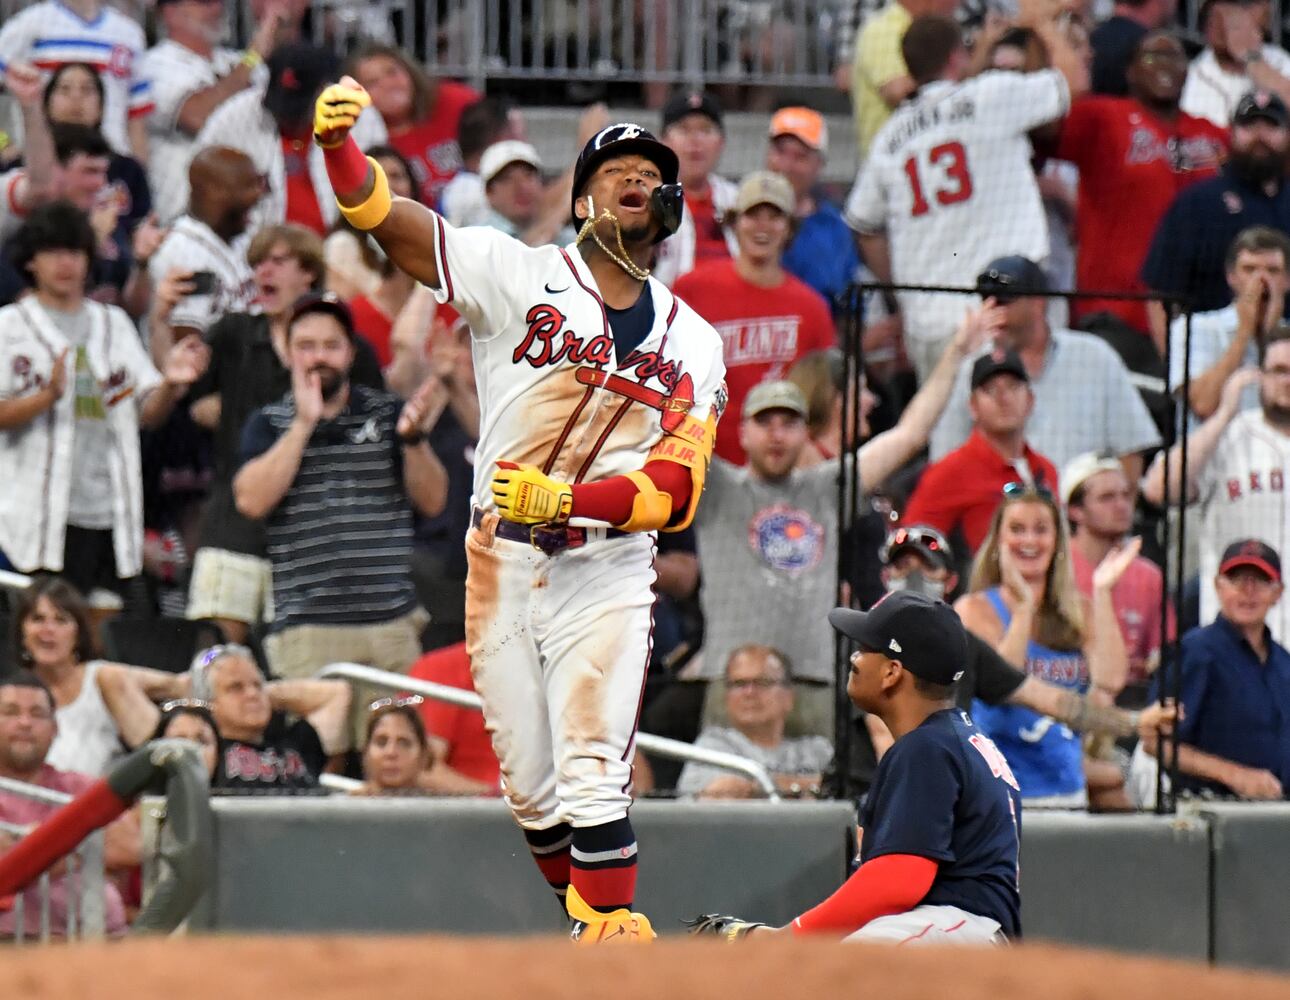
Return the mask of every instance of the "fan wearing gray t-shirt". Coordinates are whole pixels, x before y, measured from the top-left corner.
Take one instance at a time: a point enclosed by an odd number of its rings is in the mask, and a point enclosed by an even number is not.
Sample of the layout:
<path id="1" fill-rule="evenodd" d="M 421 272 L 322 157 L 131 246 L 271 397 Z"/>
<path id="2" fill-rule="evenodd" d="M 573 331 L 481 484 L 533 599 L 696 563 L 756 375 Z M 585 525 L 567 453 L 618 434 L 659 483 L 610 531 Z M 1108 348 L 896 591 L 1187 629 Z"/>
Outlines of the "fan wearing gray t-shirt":
<path id="1" fill-rule="evenodd" d="M 767 645 L 785 655 L 796 701 L 786 724 L 789 734 L 832 736 L 836 688 L 832 632 L 825 625 L 826 614 L 837 603 L 837 514 L 840 462 L 836 458 L 804 469 L 798 467 L 808 444 L 807 405 L 801 390 L 789 381 L 773 381 L 754 386 L 745 400 L 738 429 L 748 464 L 741 468 L 714 457 L 695 522 L 702 573 L 701 594 L 706 633 L 697 677 L 709 682 L 702 720 L 707 727 L 726 724 L 723 672 L 733 650 L 749 644 Z M 879 484 L 922 449 L 949 396 L 960 361 L 1000 328 L 1003 311 L 992 305 L 968 313 L 940 361 L 894 427 L 870 439 L 855 452 L 860 484 Z M 861 384 L 860 437 L 869 435 L 867 416 L 876 401 Z"/>
<path id="2" fill-rule="evenodd" d="M 792 798 L 811 797 L 818 792 L 822 774 L 833 754 L 830 741 L 820 736 L 785 737 L 785 724 L 795 699 L 792 684 L 782 655 L 768 646 L 748 645 L 734 650 L 725 669 L 725 700 L 730 728 L 710 727 L 703 730 L 694 744 L 699 747 L 731 753 L 756 761 L 770 773 L 781 795 Z M 693 761 L 686 763 L 677 785 L 678 796 L 711 799 L 751 798 L 763 795 L 764 791 L 744 775 Z"/>

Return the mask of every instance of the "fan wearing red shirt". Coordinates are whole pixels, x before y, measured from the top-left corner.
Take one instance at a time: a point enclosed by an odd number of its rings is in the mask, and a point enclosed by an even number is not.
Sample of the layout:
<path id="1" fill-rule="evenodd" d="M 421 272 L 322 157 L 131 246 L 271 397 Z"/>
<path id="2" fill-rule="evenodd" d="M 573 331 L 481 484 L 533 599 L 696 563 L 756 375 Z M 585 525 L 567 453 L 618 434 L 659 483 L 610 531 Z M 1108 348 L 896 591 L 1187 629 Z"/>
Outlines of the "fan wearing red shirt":
<path id="1" fill-rule="evenodd" d="M 1051 494 L 1057 491 L 1058 479 L 1054 465 L 1025 442 L 1025 427 L 1034 406 L 1034 396 L 1024 364 L 1016 351 L 997 349 L 977 359 L 971 371 L 969 404 L 974 427 L 966 443 L 925 469 L 902 516 L 902 523 L 931 525 L 947 537 L 959 528 L 970 552 L 975 552 L 985 538 L 1006 485 L 1016 481 L 1045 487 Z"/>
<path id="2" fill-rule="evenodd" d="M 462 110 L 483 97 L 472 88 L 456 81 L 431 79 L 397 47 L 374 44 L 363 49 L 352 62 L 352 75 L 368 92 L 385 122 L 390 142 L 411 164 L 417 186 L 417 198 L 428 206 L 438 205 L 440 190 L 461 168 L 461 154 L 457 141 L 458 125 Z"/>
<path id="3" fill-rule="evenodd" d="M 1088 96 L 1075 101 L 1063 125 L 1055 156 L 1078 165 L 1080 177 L 1076 226 L 1077 250 L 1077 287 L 1082 290 L 1146 292 L 1139 275 L 1157 225 L 1179 190 L 1215 174 L 1228 146 L 1226 133 L 1209 122 L 1183 113 L 1178 106 L 1188 64 L 1182 44 L 1171 34 L 1159 30 L 1144 36 L 1127 71 L 1129 97 Z M 1108 310 L 1145 335 L 1150 331 L 1144 302 L 1097 299 L 1073 300 L 1074 319 Z"/>
<path id="4" fill-rule="evenodd" d="M 426 784 L 441 794 L 497 795 L 499 787 L 500 768 L 480 711 L 428 698 L 420 707 L 434 755 L 434 762 L 426 780 Z M 457 644 L 423 654 L 408 671 L 410 677 L 472 692 L 474 688 L 465 643 Z"/>
<path id="5" fill-rule="evenodd" d="M 677 280 L 673 291 L 716 329 L 723 339 L 729 401 L 718 427 L 715 454 L 732 463 L 743 466 L 747 458 L 739 443 L 738 424 L 747 393 L 760 382 L 783 379 L 789 367 L 809 352 L 833 347 L 837 341 L 830 309 L 824 297 L 782 268 L 782 256 L 792 237 L 795 197 L 787 180 L 777 174 L 759 170 L 745 178 L 736 197 L 734 230 L 739 249 L 735 259 L 705 263 Z"/>
<path id="6" fill-rule="evenodd" d="M 1134 525 L 1134 491 L 1117 457 L 1088 452 L 1072 459 L 1062 471 L 1061 498 L 1072 526 L 1070 557 L 1077 588 L 1086 596 L 1091 596 L 1093 571 L 1105 556 L 1125 543 Z M 1137 697 L 1144 697 L 1150 678 L 1159 663 L 1162 645 L 1162 605 L 1168 614 L 1167 639 L 1172 640 L 1177 629 L 1172 601 L 1166 601 L 1163 574 L 1159 566 L 1142 556 L 1135 557 L 1111 590 L 1112 602 L 1129 659 L 1128 687 L 1137 689 Z"/>

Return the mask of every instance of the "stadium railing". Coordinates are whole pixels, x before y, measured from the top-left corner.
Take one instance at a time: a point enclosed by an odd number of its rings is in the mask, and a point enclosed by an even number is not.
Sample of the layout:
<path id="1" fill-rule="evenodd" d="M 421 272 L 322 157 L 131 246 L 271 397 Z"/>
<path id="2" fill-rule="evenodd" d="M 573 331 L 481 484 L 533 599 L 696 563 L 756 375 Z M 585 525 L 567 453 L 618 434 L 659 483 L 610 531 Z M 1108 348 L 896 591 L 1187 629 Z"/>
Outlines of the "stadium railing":
<path id="1" fill-rule="evenodd" d="M 104 842 L 104 833 L 100 830 L 87 835 L 67 857 L 73 859 L 72 870 L 63 878 L 68 894 L 65 921 L 61 936 L 67 939 L 102 939 L 106 933 Z M 71 795 L 13 779 L 0 778 L 0 792 L 49 805 L 62 806 L 72 801 Z M 52 940 L 56 929 L 52 926 L 51 895 L 55 880 L 46 871 L 37 881 L 40 921 L 37 939 L 43 944 Z M 26 901 L 22 892 L 14 896 L 12 912 L 14 919 L 13 943 L 21 944 L 26 940 Z M 30 833 L 28 826 L 0 821 L 0 830 L 20 840 Z"/>
<path id="2" fill-rule="evenodd" d="M 323 668 L 315 675 L 321 678 L 338 678 L 386 690 L 408 692 L 470 709 L 479 710 L 482 704 L 479 695 L 473 692 L 352 663 L 334 663 Z M 749 759 L 733 754 L 710 750 L 680 741 L 642 732 L 637 734 L 636 743 L 640 749 L 662 757 L 706 764 L 740 773 L 752 780 L 771 802 L 780 798 L 774 781 L 764 767 Z M 328 786 L 343 791 L 352 788 L 327 781 Z"/>

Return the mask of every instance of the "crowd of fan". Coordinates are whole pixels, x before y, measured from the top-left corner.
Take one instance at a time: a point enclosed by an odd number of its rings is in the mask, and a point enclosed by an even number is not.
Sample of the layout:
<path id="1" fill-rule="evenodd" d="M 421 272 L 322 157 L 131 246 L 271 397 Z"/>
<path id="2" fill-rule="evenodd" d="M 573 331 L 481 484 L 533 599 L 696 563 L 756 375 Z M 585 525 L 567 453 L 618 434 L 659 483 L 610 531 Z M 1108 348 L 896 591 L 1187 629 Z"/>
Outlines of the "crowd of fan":
<path id="1" fill-rule="evenodd" d="M 1265 43 L 1268 3 L 1208 0 L 1200 14 L 1206 45 L 1189 63 L 1170 0 L 1121 3 L 1096 27 L 1085 7 L 1027 0 L 1011 20 L 992 13 L 965 35 L 956 0 L 895 0 L 855 24 L 851 86 L 863 167 L 844 207 L 819 182 L 830 142 L 825 117 L 807 105 L 784 106 L 768 118 L 764 167 L 734 183 L 718 173 L 727 123 L 712 92 L 673 93 L 656 125 L 679 158 L 686 211 L 653 270 L 722 334 L 729 394 L 696 527 L 659 538 L 655 646 L 641 728 L 758 760 L 787 797 L 812 797 L 832 767 L 863 789 L 891 737 L 871 718 L 854 718 L 851 759 L 834 762 L 836 691 L 833 639 L 822 623 L 839 587 L 863 607 L 899 588 L 954 600 L 973 640 L 958 699 L 1006 753 L 1029 805 L 1127 810 L 1154 802 L 1153 751 L 1174 710 L 1154 704 L 1161 693 L 1179 696 L 1181 791 L 1279 799 L 1290 781 L 1290 660 L 1280 561 L 1290 525 L 1284 482 L 1290 450 L 1290 190 L 1290 55 Z M 399 195 L 432 204 L 454 225 L 492 226 L 531 245 L 569 241 L 569 174 L 545 170 L 515 104 L 427 74 L 397 48 L 375 45 L 343 60 L 300 39 L 301 1 L 261 0 L 245 50 L 222 49 L 223 4 L 157 0 L 160 41 L 147 49 L 141 27 L 99 0 L 45 0 L 0 26 L 4 84 L 20 115 L 22 141 L 0 179 L 0 468 L 0 566 L 33 577 L 11 602 L 10 680 L 0 681 L 0 775 L 69 790 L 156 734 L 199 741 L 217 788 L 311 790 L 325 768 L 361 774 L 365 793 L 499 794 L 499 772 L 479 712 L 314 678 L 324 664 L 350 661 L 466 689 L 464 552 L 479 411 L 466 324 L 339 219 L 311 133 L 312 101 L 325 84 L 350 71 L 374 96 L 355 133 Z M 110 662 L 102 656 L 102 621 L 170 616 L 208 623 L 219 640 L 182 673 Z M 762 794 L 739 775 L 637 755 L 637 791 L 732 799 Z M 1155 533 L 1165 507 L 1196 503 L 1183 621 L 1174 622 Z M 849 390 L 840 337 L 855 279 L 960 290 L 893 289 L 864 295 L 859 391 Z M 864 517 L 840 533 L 837 481 L 853 446 Z M 919 153 L 909 137 L 954 119 L 957 107 L 963 138 Z M 597 104 L 582 112 L 577 147 L 610 120 Z M 1177 680 L 1159 666 L 1178 632 L 1183 638 Z M 1074 288 L 1103 294 L 1066 300 L 1045 293 Z M 35 816 L 4 798 L 4 818 Z"/>

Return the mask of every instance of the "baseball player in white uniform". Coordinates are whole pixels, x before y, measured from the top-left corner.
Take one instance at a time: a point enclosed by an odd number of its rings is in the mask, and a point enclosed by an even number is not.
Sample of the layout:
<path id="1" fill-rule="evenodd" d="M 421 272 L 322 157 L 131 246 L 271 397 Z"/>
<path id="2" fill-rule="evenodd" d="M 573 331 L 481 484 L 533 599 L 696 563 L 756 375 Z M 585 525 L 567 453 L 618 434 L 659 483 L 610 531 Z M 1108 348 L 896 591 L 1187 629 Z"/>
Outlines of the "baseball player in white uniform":
<path id="1" fill-rule="evenodd" d="M 655 532 L 688 526 L 699 499 L 724 398 L 722 347 L 717 333 L 648 272 L 656 244 L 676 229 L 681 205 L 677 157 L 638 124 L 602 128 L 584 147 L 575 167 L 572 206 L 580 237 L 570 246 L 531 248 L 491 228 L 456 229 L 422 204 L 391 196 L 380 165 L 363 157 L 347 131 L 370 100 L 352 78 L 322 91 L 314 127 L 342 213 L 355 227 L 372 233 L 391 259 L 469 321 L 481 415 L 468 554 L 466 629 L 472 672 L 501 767 L 506 799 L 546 880 L 565 903 L 578 942 L 642 942 L 654 938 L 648 919 L 633 911 L 637 847 L 628 816 L 636 724 L 651 645 Z"/>
<path id="2" fill-rule="evenodd" d="M 1290 542 L 1290 492 L 1286 492 L 1290 469 L 1290 327 L 1283 324 L 1267 335 L 1261 373 L 1254 369 L 1240 369 L 1227 379 L 1217 411 L 1169 452 L 1169 503 L 1178 501 L 1183 443 L 1188 449 L 1188 499 L 1200 505 L 1199 533 L 1200 624 L 1211 624 L 1220 610 L 1214 584 L 1224 549 L 1234 541 L 1252 537 L 1282 552 Z M 1165 503 L 1165 455 L 1160 455 L 1142 483 L 1144 496 L 1155 503 Z M 1284 645 L 1290 638 L 1290 600 L 1281 599 L 1266 618 L 1274 639 Z M 1260 409 L 1241 410 L 1241 393 L 1251 384 L 1259 385 Z"/>
<path id="3" fill-rule="evenodd" d="M 1000 255 L 1020 254 L 1038 262 L 1047 258 L 1049 243 L 1045 214 L 1031 162 L 1032 152 L 1028 131 L 1063 116 L 1086 74 L 1060 33 L 1048 26 L 1039 31 L 1057 68 L 1026 74 L 993 70 L 964 80 L 969 61 L 957 23 L 945 17 L 922 17 L 912 23 L 901 43 L 907 65 L 919 87 L 879 130 L 846 205 L 846 220 L 859 234 L 865 261 L 880 281 L 933 286 L 970 286 L 983 266 Z M 968 296 L 910 291 L 898 293 L 907 353 L 921 382 L 929 375 L 970 303 Z"/>

